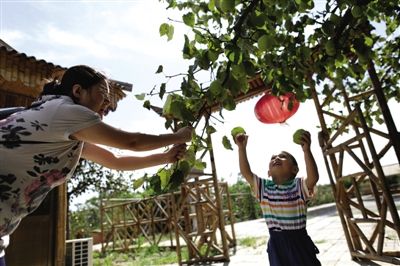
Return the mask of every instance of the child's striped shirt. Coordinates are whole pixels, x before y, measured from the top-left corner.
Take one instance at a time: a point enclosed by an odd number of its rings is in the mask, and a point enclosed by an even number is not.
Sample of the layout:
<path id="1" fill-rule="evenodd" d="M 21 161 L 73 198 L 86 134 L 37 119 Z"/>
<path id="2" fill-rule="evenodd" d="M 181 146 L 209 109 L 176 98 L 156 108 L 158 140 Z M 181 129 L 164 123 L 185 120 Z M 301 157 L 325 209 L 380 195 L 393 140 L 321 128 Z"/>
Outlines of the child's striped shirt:
<path id="1" fill-rule="evenodd" d="M 256 198 L 260 203 L 263 215 L 266 221 L 269 230 L 296 230 L 306 228 L 307 210 L 306 202 L 310 199 L 310 195 L 305 183 L 305 179 L 301 178 L 295 178 L 283 184 L 279 185 L 276 184 L 271 180 L 264 179 L 254 175 L 254 183 Z"/>

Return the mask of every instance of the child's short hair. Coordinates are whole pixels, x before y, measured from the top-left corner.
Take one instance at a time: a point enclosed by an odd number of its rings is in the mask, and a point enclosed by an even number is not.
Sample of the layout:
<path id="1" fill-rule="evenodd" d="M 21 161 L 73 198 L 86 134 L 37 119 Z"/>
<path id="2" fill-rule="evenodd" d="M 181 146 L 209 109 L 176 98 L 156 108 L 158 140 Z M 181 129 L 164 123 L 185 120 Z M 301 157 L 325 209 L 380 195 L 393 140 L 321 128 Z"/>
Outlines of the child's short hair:
<path id="1" fill-rule="evenodd" d="M 282 151 L 282 153 L 289 157 L 292 161 L 295 166 L 298 167 L 298 164 L 294 156 L 288 152 L 284 151 Z"/>

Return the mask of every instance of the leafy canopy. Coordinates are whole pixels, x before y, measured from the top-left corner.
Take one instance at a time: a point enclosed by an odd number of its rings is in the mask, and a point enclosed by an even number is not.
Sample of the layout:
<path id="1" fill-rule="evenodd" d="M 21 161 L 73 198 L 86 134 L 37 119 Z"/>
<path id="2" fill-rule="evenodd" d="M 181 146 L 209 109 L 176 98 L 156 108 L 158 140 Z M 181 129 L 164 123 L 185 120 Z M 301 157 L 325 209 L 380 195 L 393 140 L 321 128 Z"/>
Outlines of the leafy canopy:
<path id="1" fill-rule="evenodd" d="M 162 99 L 166 98 L 162 113 L 166 119 L 166 128 L 175 126 L 190 125 L 198 126 L 201 118 L 206 118 L 200 136 L 194 137 L 190 151 L 190 159 L 184 168 L 200 163 L 195 158 L 197 152 L 210 147 L 205 134 L 216 130 L 210 126 L 210 119 L 216 119 L 211 112 L 212 108 L 235 110 L 235 99 L 238 95 L 247 93 L 249 89 L 248 80 L 258 75 L 275 94 L 293 91 L 301 102 L 312 97 L 311 90 L 316 89 L 326 102 L 336 108 L 344 103 L 334 88 L 344 88 L 351 96 L 380 86 L 388 99 L 393 98 L 400 101 L 399 79 L 400 39 L 398 35 L 400 7 L 397 0 L 380 1 L 376 0 L 329 0 L 325 1 L 301 0 L 288 1 L 284 0 L 194 0 L 188 1 L 164 0 L 168 9 L 180 10 L 183 17 L 161 24 L 160 35 L 172 40 L 174 33 L 174 23 L 183 23 L 192 30 L 185 36 L 182 52 L 182 57 L 190 62 L 186 73 L 172 76 L 165 75 L 166 81 L 160 85 L 158 92 L 141 95 L 146 108 L 151 108 L 150 96 L 157 95 Z M 371 124 L 375 121 L 382 123 L 381 113 L 374 98 L 367 98 L 362 105 L 367 121 Z M 150 181 L 161 188 L 166 187 L 175 171 L 163 169 Z M 179 76 L 183 78 L 179 89 L 167 87 L 168 80 Z M 224 146 L 229 149 L 231 145 L 226 135 L 223 139 Z M 155 73 L 163 74 L 165 68 L 160 65 Z M 179 169 L 182 173 L 186 171 L 175 165 L 173 169 Z M 371 74 L 376 73 L 378 77 L 372 78 Z M 204 80 L 204 75 L 210 79 Z"/>

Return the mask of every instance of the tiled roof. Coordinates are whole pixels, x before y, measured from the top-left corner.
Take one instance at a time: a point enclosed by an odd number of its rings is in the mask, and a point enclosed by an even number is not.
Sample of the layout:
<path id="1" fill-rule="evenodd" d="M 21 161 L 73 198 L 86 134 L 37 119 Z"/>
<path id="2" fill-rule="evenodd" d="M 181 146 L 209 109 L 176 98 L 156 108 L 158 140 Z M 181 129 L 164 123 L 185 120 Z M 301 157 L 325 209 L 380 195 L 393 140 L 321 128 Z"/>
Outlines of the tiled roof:
<path id="1" fill-rule="evenodd" d="M 5 50 L 6 50 L 8 54 L 14 55 L 18 57 L 20 57 L 29 61 L 35 61 L 39 63 L 43 63 L 48 65 L 49 67 L 58 69 L 62 69 L 66 70 L 66 68 L 54 64 L 50 62 L 48 62 L 42 59 L 38 59 L 33 56 L 29 56 L 24 53 L 20 53 L 4 41 L 1 38 L 0 41 L 0 49 Z"/>
<path id="2" fill-rule="evenodd" d="M 59 78 L 67 69 L 67 68 L 46 61 L 42 59 L 38 59 L 33 56 L 29 56 L 24 53 L 20 53 L 4 41 L 0 39 L 0 55 L 3 55 L 0 59 L 0 81 L 3 85 L 3 91 L 24 95 L 33 99 L 40 93 L 43 79 Z M 117 102 L 126 96 L 125 91 L 132 91 L 132 84 L 116 80 L 110 79 L 111 93 L 110 97 L 112 102 L 111 109 L 115 111 L 117 104 Z"/>

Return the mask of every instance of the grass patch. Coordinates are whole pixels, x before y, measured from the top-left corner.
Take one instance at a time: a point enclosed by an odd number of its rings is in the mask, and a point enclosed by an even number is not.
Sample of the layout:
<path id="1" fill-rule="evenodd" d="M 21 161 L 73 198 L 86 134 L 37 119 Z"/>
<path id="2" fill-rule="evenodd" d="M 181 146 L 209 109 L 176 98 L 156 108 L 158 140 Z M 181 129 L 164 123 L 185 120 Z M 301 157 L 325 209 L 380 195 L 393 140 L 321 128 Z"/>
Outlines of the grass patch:
<path id="1" fill-rule="evenodd" d="M 249 247 L 256 248 L 262 245 L 265 245 L 266 243 L 266 239 L 263 237 L 244 237 L 246 238 L 238 239 L 238 242 L 239 246 Z"/>
<path id="2" fill-rule="evenodd" d="M 105 254 L 98 252 L 93 252 L 93 266 L 137 266 L 160 265 L 171 264 L 178 265 L 178 257 L 176 252 L 174 249 L 158 247 L 159 246 L 144 246 L 142 242 L 138 240 L 138 244 L 136 248 L 125 253 L 114 251 L 108 252 Z M 238 245 L 244 247 L 250 247 L 255 249 L 266 244 L 266 237 L 247 237 L 238 239 Z M 181 251 L 182 261 L 187 261 L 189 257 L 187 247 L 182 247 Z M 207 252 L 207 246 L 203 245 L 200 249 L 200 253 L 204 256 Z M 209 256 L 213 256 L 217 254 L 216 250 L 212 249 L 209 252 Z"/>
<path id="3" fill-rule="evenodd" d="M 111 266 L 120 264 L 124 264 L 125 266 L 125 263 L 133 260 L 135 258 L 133 258 L 131 253 L 129 254 L 116 252 L 112 252 L 105 254 L 103 254 L 99 252 L 94 252 L 93 255 L 93 265 L 96 266 Z"/>
<path id="4" fill-rule="evenodd" d="M 141 245 L 134 250 L 131 250 L 126 253 L 114 251 L 103 254 L 99 252 L 93 252 L 93 266 L 137 266 L 160 265 L 171 264 L 178 265 L 178 257 L 176 252 L 174 249 L 166 248 L 161 248 L 157 246 L 143 246 Z M 187 261 L 189 257 L 187 247 L 181 247 L 181 253 L 182 261 Z M 200 253 L 204 256 L 207 252 L 207 246 L 203 245 L 200 249 Z M 213 256 L 217 254 L 217 250 L 211 249 L 208 254 L 209 256 Z"/>
<path id="5" fill-rule="evenodd" d="M 94 252 L 93 265 L 96 266 L 112 266 L 116 265 L 131 266 L 143 266 L 154 265 L 177 264 L 178 260 L 176 250 L 164 249 L 163 250 L 156 246 L 151 246 L 149 247 L 144 247 L 140 248 L 134 251 L 133 250 L 128 253 L 116 252 L 110 252 L 104 255 L 98 252 Z M 182 250 L 182 257 L 187 259 L 187 250 Z"/>

